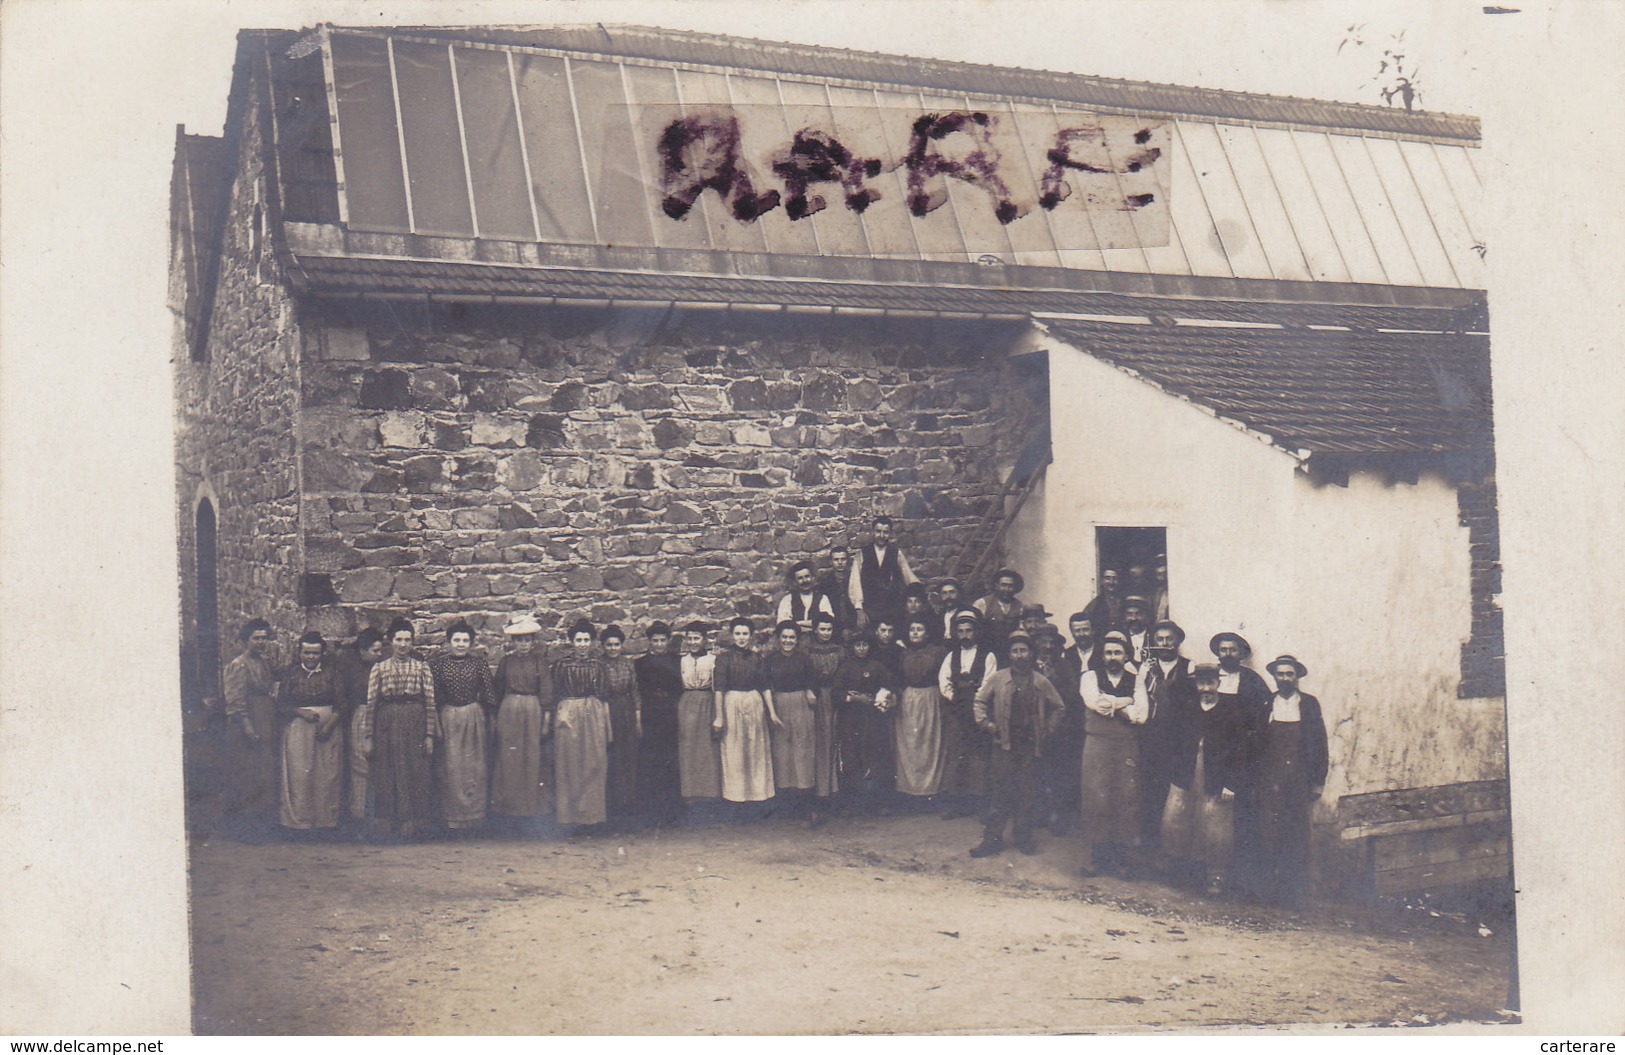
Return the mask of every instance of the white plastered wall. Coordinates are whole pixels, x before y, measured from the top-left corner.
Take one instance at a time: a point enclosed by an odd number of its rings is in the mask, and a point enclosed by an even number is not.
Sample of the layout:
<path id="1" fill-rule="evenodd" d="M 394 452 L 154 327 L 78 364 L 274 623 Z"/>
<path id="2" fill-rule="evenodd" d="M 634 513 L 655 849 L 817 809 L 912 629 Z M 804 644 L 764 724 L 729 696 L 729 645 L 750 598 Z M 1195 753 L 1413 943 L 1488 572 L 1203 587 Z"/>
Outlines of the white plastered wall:
<path id="1" fill-rule="evenodd" d="M 1312 670 L 1303 687 L 1323 701 L 1333 766 L 1319 812 L 1324 819 L 1342 794 L 1504 777 L 1504 701 L 1458 699 L 1461 645 L 1470 632 L 1468 530 L 1458 522 L 1455 492 L 1448 480 L 1426 473 L 1416 484 L 1392 483 L 1373 473 L 1354 473 L 1347 487 L 1315 484 L 1297 469 L 1297 458 L 1209 411 L 1037 331 L 1018 352 L 1048 352 L 1054 462 L 1007 537 L 1011 560 L 1027 577 L 1026 599 L 1044 603 L 1061 621 L 1095 595 L 1096 526 L 1166 527 L 1172 615 L 1188 633 L 1185 655 L 1209 660 L 1208 639 L 1221 629 L 1239 630 L 1252 644 L 1257 669 L 1278 653 L 1292 652 Z"/>

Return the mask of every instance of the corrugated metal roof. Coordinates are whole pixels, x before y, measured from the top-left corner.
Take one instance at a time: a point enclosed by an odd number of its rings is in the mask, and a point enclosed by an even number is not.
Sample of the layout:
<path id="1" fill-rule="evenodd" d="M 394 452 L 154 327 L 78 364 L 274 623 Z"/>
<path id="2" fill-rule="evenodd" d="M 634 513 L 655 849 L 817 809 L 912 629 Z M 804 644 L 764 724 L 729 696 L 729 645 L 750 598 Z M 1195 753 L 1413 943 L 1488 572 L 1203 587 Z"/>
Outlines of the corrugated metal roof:
<path id="1" fill-rule="evenodd" d="M 1488 338 L 1480 335 L 1119 325 L 1043 320 L 1054 339 L 1143 378 L 1265 435 L 1283 449 L 1339 457 L 1436 456 L 1487 452 L 1490 448 L 1490 374 Z"/>
<path id="2" fill-rule="evenodd" d="M 562 243 L 877 259 L 964 260 L 1106 272 L 1465 289 L 1486 284 L 1473 222 L 1478 186 L 1470 138 L 1418 133 L 1435 115 L 858 53 L 633 28 L 596 30 L 330 29 L 321 37 L 333 65 L 328 101 L 338 142 L 345 224 L 353 230 Z M 806 160 L 789 144 L 823 134 L 877 167 L 848 186 L 821 174 L 809 195 L 829 202 L 799 215 L 789 174 Z M 945 134 L 941 157 L 956 159 L 974 145 L 996 176 L 924 174 L 920 119 L 975 116 L 978 132 Z M 668 170 L 667 135 L 690 120 L 709 137 L 673 150 L 679 167 Z M 730 190 L 695 181 L 727 152 Z M 853 208 L 845 200 L 859 184 L 869 202 Z M 290 220 L 328 220 L 300 213 L 290 199 Z M 309 159 L 287 171 L 321 172 Z"/>
<path id="3" fill-rule="evenodd" d="M 1199 117 L 1450 140 L 1476 143 L 1480 136 L 1478 119 L 1470 116 L 1203 88 L 812 46 L 651 27 L 601 24 L 590 26 L 526 27 L 426 27 L 401 31 L 443 39 L 477 40 L 573 52 L 820 78 L 839 78 L 879 85 L 906 85 L 934 91 L 1036 99 L 1146 115 Z"/>

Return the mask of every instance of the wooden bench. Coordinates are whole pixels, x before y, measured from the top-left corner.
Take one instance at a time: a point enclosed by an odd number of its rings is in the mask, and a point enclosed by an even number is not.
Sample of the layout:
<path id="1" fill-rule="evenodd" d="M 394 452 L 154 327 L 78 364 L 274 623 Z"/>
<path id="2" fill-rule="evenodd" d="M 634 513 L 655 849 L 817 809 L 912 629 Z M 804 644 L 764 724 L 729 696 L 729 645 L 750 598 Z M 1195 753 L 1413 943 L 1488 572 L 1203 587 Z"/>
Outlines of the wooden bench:
<path id="1" fill-rule="evenodd" d="M 1342 796 L 1337 807 L 1342 845 L 1364 854 L 1364 873 L 1370 892 L 1378 895 L 1419 892 L 1465 883 L 1510 876 L 1511 863 L 1507 781 L 1493 780 Z"/>

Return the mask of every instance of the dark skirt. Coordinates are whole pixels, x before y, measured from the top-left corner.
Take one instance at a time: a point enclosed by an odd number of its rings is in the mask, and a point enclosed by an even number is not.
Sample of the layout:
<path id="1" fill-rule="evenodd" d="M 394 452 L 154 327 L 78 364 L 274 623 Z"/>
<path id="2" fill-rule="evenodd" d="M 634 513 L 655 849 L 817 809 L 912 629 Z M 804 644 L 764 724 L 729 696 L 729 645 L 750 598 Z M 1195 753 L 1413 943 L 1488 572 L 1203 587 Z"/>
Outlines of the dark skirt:
<path id="1" fill-rule="evenodd" d="M 826 688 L 816 691 L 813 702 L 814 758 L 814 791 L 817 798 L 829 797 L 839 790 L 838 762 L 839 758 L 837 722 L 830 690 Z"/>
<path id="2" fill-rule="evenodd" d="M 426 716 L 422 701 L 410 700 L 402 702 L 381 702 L 375 710 L 373 752 L 369 778 L 372 786 L 375 817 L 384 822 L 420 822 L 432 819 L 434 812 L 431 759 L 423 750 L 426 733 Z"/>
<path id="3" fill-rule="evenodd" d="M 876 784 L 889 787 L 893 780 L 894 751 L 891 713 L 881 713 L 873 704 L 866 702 L 847 702 L 841 706 L 838 716 L 839 730 L 841 781 L 850 791 L 863 784 Z"/>
<path id="4" fill-rule="evenodd" d="M 639 745 L 639 767 L 636 790 L 638 800 L 644 810 L 654 815 L 671 815 L 675 810 L 681 795 L 678 770 L 678 725 L 675 699 L 666 698 L 656 701 L 644 700 L 643 733 Z"/>
<path id="5" fill-rule="evenodd" d="M 630 696 L 607 697 L 612 735 L 608 753 L 608 810 L 611 815 L 623 816 L 632 812 L 636 802 L 639 750 L 639 735 L 637 727 L 637 715 Z"/>

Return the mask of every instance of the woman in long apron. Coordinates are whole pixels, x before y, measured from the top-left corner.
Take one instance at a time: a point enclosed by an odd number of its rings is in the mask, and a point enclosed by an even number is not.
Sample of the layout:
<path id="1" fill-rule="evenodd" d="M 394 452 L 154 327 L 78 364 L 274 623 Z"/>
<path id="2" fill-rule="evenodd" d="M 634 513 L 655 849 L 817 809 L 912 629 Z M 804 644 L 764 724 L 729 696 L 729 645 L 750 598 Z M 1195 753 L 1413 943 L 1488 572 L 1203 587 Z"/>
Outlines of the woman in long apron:
<path id="1" fill-rule="evenodd" d="M 611 738 L 609 709 L 604 699 L 608 675 L 604 662 L 594 654 L 595 630 L 591 623 L 582 619 L 570 628 L 571 653 L 553 664 L 551 675 L 557 701 L 554 732 L 554 749 L 557 821 L 562 824 L 595 825 L 607 821 L 608 752 Z"/>
<path id="2" fill-rule="evenodd" d="M 821 612 L 814 615 L 814 634 L 803 646 L 812 674 L 815 749 L 814 766 L 814 796 L 811 808 L 811 823 L 815 826 L 822 824 L 827 818 L 830 801 L 839 790 L 839 731 L 833 687 L 845 651 L 836 639 L 836 618 Z"/>
<path id="3" fill-rule="evenodd" d="M 625 635 L 619 626 L 606 627 L 599 637 L 606 673 L 604 699 L 609 709 L 612 737 L 609 748 L 608 807 L 610 815 L 622 819 L 630 818 L 636 803 L 637 770 L 642 721 L 642 706 L 636 669 L 632 660 L 624 656 Z"/>
<path id="4" fill-rule="evenodd" d="M 344 738 L 341 731 L 345 714 L 335 667 L 325 653 L 325 640 L 313 630 L 302 635 L 297 643 L 298 663 L 283 674 L 277 701 L 277 716 L 281 729 L 281 792 L 279 818 L 282 827 L 297 830 L 332 829 L 339 824 L 344 763 Z"/>
<path id="5" fill-rule="evenodd" d="M 410 622 L 402 618 L 392 621 L 387 633 L 391 654 L 372 667 L 368 687 L 368 721 L 363 731 L 364 741 L 371 744 L 369 778 L 373 788 L 375 815 L 385 834 L 398 833 L 412 839 L 433 816 L 432 760 L 434 755 L 437 724 L 434 678 L 428 664 L 414 656 L 414 630 Z"/>
<path id="6" fill-rule="evenodd" d="M 451 829 L 475 828 L 486 820 L 489 791 L 489 770 L 488 755 L 490 714 L 494 708 L 494 689 L 490 669 L 484 657 L 472 653 L 473 629 L 465 622 L 459 622 L 446 631 L 447 650 L 429 662 L 434 678 L 440 728 L 439 775 L 441 817 Z"/>
<path id="7" fill-rule="evenodd" d="M 683 690 L 677 704 L 680 793 L 684 801 L 691 804 L 722 797 L 720 736 L 713 730 L 716 718 L 713 679 L 716 657 L 709 652 L 707 636 L 712 628 L 702 621 L 692 621 L 684 629 L 685 651 L 680 660 L 680 672 Z"/>
<path id="8" fill-rule="evenodd" d="M 794 621 L 786 620 L 777 624 L 774 647 L 764 658 L 765 677 L 781 724 L 770 737 L 775 785 L 779 792 L 789 792 L 795 808 L 810 821 L 812 793 L 816 783 L 817 747 L 813 687 L 814 677 L 809 658 L 802 646 L 800 628 Z"/>
<path id="9" fill-rule="evenodd" d="M 737 617 L 728 625 L 732 645 L 717 657 L 713 675 L 715 714 L 712 727 L 721 733 L 722 795 L 725 800 L 738 803 L 765 801 L 774 795 L 773 762 L 768 725 L 780 726 L 761 657 L 753 651 L 754 626 L 747 618 Z"/>
<path id="10" fill-rule="evenodd" d="M 359 823 L 372 815 L 368 774 L 370 746 L 362 736 L 367 722 L 367 686 L 371 669 L 386 654 L 383 634 L 368 626 L 357 635 L 352 651 L 342 654 L 338 668 L 341 692 L 348 715 L 348 771 L 349 775 L 348 806 L 350 817 Z"/>
<path id="11" fill-rule="evenodd" d="M 914 616 L 905 623 L 905 647 L 899 665 L 902 690 L 893 725 L 897 790 L 906 795 L 928 798 L 940 792 L 944 767 L 942 727 L 942 700 L 938 681 L 945 650 L 933 640 L 934 616 Z"/>
<path id="12" fill-rule="evenodd" d="M 549 665 L 538 643 L 542 627 L 528 614 L 516 618 L 503 628 L 511 649 L 499 661 L 495 677 L 495 694 L 500 700 L 495 720 L 495 745 L 490 810 L 496 815 L 534 820 L 553 813 L 553 762 L 550 747 L 554 696 Z"/>

